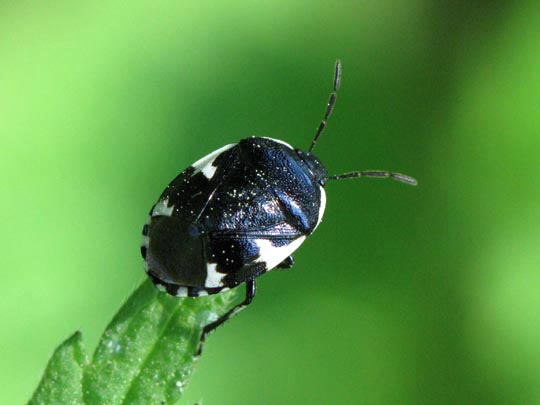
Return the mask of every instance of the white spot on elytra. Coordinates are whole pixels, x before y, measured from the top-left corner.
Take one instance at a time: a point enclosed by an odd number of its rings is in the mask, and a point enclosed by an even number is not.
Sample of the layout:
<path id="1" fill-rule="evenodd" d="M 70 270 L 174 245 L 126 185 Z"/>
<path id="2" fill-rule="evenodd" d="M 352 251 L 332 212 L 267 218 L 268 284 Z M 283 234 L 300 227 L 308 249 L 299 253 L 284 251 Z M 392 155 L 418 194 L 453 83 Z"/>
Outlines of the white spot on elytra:
<path id="1" fill-rule="evenodd" d="M 176 294 L 177 297 L 187 297 L 188 295 L 188 289 L 185 287 L 178 287 Z"/>
<path id="2" fill-rule="evenodd" d="M 165 286 L 161 284 L 156 284 L 157 289 L 160 291 L 165 292 L 166 290 Z"/>
<path id="3" fill-rule="evenodd" d="M 207 288 L 213 288 L 220 287 L 222 284 L 222 280 L 225 274 L 217 272 L 216 267 L 217 269 L 217 264 L 215 263 L 208 263 L 207 266 L 207 275 L 204 286 Z"/>
<path id="4" fill-rule="evenodd" d="M 259 250 L 259 256 L 254 262 L 265 262 L 268 270 L 270 270 L 275 267 L 294 252 L 304 241 L 306 237 L 302 236 L 285 245 L 277 247 L 272 245 L 271 241 L 264 239 L 257 239 L 255 242 Z"/>
<path id="5" fill-rule="evenodd" d="M 229 144 L 222 147 L 200 159 L 191 165 L 195 168 L 194 175 L 201 171 L 206 178 L 211 179 L 214 175 L 216 171 L 217 167 L 212 164 L 218 156 L 227 150 L 235 146 L 237 144 Z"/>
<path id="6" fill-rule="evenodd" d="M 158 201 L 154 207 L 154 208 L 152 212 L 152 216 L 171 216 L 173 211 L 174 211 L 174 205 L 170 207 L 168 207 L 168 203 L 169 199 L 167 197 L 166 199 Z"/>

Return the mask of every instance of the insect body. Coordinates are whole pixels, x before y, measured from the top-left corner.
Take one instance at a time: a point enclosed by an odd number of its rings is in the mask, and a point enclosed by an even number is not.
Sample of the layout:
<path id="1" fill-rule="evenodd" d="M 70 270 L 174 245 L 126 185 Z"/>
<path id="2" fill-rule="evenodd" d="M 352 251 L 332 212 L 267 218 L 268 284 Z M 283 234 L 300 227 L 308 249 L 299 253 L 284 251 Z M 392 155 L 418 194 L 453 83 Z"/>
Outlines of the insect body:
<path id="1" fill-rule="evenodd" d="M 141 249 L 146 271 L 155 285 L 172 295 L 193 297 L 217 293 L 246 283 L 246 298 L 219 319 L 205 327 L 202 338 L 251 302 L 255 294 L 255 281 L 258 276 L 276 267 L 287 268 L 292 266 L 292 254 L 316 228 L 321 221 L 326 203 L 324 186 L 328 180 L 355 177 L 390 177 L 406 183 L 416 184 L 415 180 L 405 175 L 383 171 L 355 172 L 328 177 L 326 168 L 312 152 L 332 112 L 340 82 L 341 66 L 339 60 L 336 64 L 333 90 L 323 119 L 307 152 L 299 150 L 280 140 L 261 137 L 244 138 L 237 143 L 224 146 L 191 165 L 172 181 L 152 208 L 144 228 Z"/>

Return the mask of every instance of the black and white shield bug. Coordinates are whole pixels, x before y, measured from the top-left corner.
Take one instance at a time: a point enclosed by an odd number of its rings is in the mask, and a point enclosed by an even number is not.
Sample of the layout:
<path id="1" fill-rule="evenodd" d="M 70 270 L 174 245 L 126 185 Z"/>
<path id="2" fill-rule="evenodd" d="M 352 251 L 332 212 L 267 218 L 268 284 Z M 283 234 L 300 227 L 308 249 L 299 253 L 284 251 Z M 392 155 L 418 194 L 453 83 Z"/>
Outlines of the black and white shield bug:
<path id="1" fill-rule="evenodd" d="M 150 211 L 148 219 L 143 229 L 141 252 L 145 262 L 145 270 L 156 286 L 170 294 L 181 297 L 195 297 L 222 292 L 246 282 L 246 298 L 218 319 L 205 327 L 201 340 L 211 331 L 248 305 L 255 295 L 256 277 L 274 268 L 290 268 L 293 263 L 292 254 L 317 227 L 321 222 L 326 205 L 325 186 L 328 180 L 359 177 L 377 177 L 390 178 L 416 186 L 416 180 L 403 174 L 377 170 L 359 171 L 329 177 L 326 168 L 312 152 L 333 110 L 341 77 L 341 63 L 336 61 L 333 89 L 323 118 L 307 152 L 294 148 L 284 141 L 262 137 L 250 137 L 222 147 L 192 164 L 170 183 Z"/>

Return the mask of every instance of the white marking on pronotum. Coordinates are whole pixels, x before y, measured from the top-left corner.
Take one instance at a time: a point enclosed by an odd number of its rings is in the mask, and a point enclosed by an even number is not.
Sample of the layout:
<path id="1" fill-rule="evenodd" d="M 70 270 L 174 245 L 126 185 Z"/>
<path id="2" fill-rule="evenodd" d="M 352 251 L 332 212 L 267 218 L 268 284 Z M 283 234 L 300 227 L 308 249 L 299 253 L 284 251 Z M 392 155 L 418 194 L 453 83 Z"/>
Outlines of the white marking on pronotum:
<path id="1" fill-rule="evenodd" d="M 305 240 L 306 236 L 302 236 L 283 246 L 275 247 L 268 239 L 258 239 L 254 241 L 259 249 L 259 256 L 254 262 L 265 262 L 268 270 L 270 270 L 275 267 L 294 252 Z"/>
<path id="2" fill-rule="evenodd" d="M 170 207 L 168 207 L 168 203 L 169 199 L 167 197 L 166 199 L 158 201 L 154 207 L 152 212 L 152 216 L 171 216 L 174 210 L 174 205 Z"/>
<path id="3" fill-rule="evenodd" d="M 222 285 L 222 281 L 225 274 L 217 272 L 216 267 L 217 269 L 217 264 L 215 263 L 208 263 L 207 266 L 207 276 L 205 282 L 204 287 L 209 288 L 214 288 L 219 287 Z"/>
<path id="4" fill-rule="evenodd" d="M 318 227 L 322 220 L 324 213 L 326 205 L 326 195 L 325 191 L 323 187 L 320 187 L 320 205 L 319 210 L 318 221 L 314 229 L 314 230 Z"/>
<path id="5" fill-rule="evenodd" d="M 212 164 L 218 156 L 225 151 L 235 146 L 237 144 L 229 144 L 222 147 L 200 159 L 191 165 L 195 168 L 193 175 L 197 174 L 201 171 L 206 178 L 211 179 L 214 175 L 216 171 L 217 167 Z"/>
<path id="6" fill-rule="evenodd" d="M 279 139 L 276 139 L 268 137 L 264 137 L 262 138 L 267 139 L 275 142 L 286 146 L 291 149 L 293 149 L 293 147 L 291 145 L 284 141 Z"/>

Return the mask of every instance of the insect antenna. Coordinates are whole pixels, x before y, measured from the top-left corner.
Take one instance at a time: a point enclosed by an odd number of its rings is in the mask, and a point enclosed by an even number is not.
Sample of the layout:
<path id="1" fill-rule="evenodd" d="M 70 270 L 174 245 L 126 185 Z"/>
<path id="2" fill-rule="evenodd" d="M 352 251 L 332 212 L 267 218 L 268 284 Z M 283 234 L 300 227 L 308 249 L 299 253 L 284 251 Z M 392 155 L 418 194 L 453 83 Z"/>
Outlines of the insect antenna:
<path id="1" fill-rule="evenodd" d="M 337 97 L 337 92 L 340 86 L 341 78 L 341 64 L 340 60 L 336 60 L 335 70 L 333 84 L 333 91 L 330 96 L 323 119 L 321 121 L 308 151 L 309 154 L 313 150 L 316 144 L 318 139 L 322 133 L 326 126 L 327 121 L 332 113 Z"/>
<path id="2" fill-rule="evenodd" d="M 368 177 L 383 178 L 389 178 L 408 184 L 415 186 L 418 184 L 417 180 L 409 176 L 400 173 L 392 172 L 377 170 L 367 170 L 365 171 L 356 171 L 339 175 L 335 175 L 327 177 L 327 180 L 336 180 L 350 178 Z"/>

